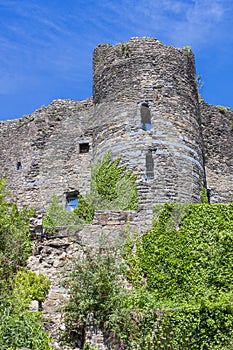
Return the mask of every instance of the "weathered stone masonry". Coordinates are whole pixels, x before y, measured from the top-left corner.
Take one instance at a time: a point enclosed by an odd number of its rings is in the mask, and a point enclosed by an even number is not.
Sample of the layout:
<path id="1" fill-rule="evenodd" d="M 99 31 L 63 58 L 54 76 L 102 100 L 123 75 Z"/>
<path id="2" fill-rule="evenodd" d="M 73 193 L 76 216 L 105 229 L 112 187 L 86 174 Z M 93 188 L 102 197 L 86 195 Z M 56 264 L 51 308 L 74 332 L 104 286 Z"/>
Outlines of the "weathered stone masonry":
<path id="1" fill-rule="evenodd" d="M 228 202 L 233 200 L 233 111 L 228 108 L 208 105 L 198 95 L 195 80 L 195 72 L 194 57 L 190 50 L 173 48 L 164 45 L 154 38 L 133 38 L 129 42 L 115 45 L 99 45 L 95 50 L 93 58 L 94 74 L 93 90 L 94 97 L 83 101 L 57 100 L 20 119 L 0 123 L 0 177 L 6 177 L 13 199 L 17 200 L 19 206 L 28 205 L 37 209 L 37 225 L 41 229 L 41 218 L 53 195 L 58 195 L 62 204 L 66 205 L 67 196 L 77 192 L 84 194 L 89 190 L 91 163 L 110 149 L 114 157 L 122 156 L 122 162 L 134 170 L 138 175 L 137 182 L 139 197 L 139 210 L 135 212 L 97 212 L 92 225 L 84 225 L 76 237 L 56 238 L 42 241 L 34 240 L 34 255 L 28 260 L 28 268 L 48 275 L 52 283 L 48 298 L 44 304 L 44 312 L 50 319 L 49 329 L 56 334 L 63 326 L 62 316 L 59 310 L 60 305 L 66 297 L 66 293 L 59 280 L 60 271 L 65 266 L 69 273 L 71 261 L 81 254 L 80 243 L 95 246 L 101 236 L 107 236 L 114 240 L 122 231 L 141 232 L 151 227 L 152 209 L 155 204 L 170 201 L 186 203 L 200 203 L 200 193 L 203 186 L 209 189 L 210 203 Z M 101 334 L 86 340 L 101 350 L 106 349 Z M 54 337 L 53 349 L 61 349 Z"/>
<path id="2" fill-rule="evenodd" d="M 195 72 L 194 57 L 190 50 L 173 48 L 164 45 L 154 38 L 133 38 L 127 43 L 112 45 L 99 45 L 95 50 L 93 59 L 94 73 L 94 98 L 79 102 L 68 100 L 58 100 L 20 119 L 0 123 L 0 176 L 6 177 L 13 196 L 20 205 L 29 205 L 39 209 L 46 208 L 53 194 L 57 194 L 65 206 L 66 194 L 75 191 L 85 194 L 89 187 L 91 163 L 110 149 L 114 156 L 122 156 L 122 161 L 138 173 L 138 188 L 140 199 L 140 209 L 149 211 L 155 203 L 168 201 L 196 203 L 200 201 L 200 192 L 203 186 L 210 189 L 210 202 L 227 202 L 233 200 L 232 176 L 233 172 L 232 155 L 232 137 L 233 111 L 227 108 L 210 106 L 203 101 L 199 101 L 195 80 Z"/>

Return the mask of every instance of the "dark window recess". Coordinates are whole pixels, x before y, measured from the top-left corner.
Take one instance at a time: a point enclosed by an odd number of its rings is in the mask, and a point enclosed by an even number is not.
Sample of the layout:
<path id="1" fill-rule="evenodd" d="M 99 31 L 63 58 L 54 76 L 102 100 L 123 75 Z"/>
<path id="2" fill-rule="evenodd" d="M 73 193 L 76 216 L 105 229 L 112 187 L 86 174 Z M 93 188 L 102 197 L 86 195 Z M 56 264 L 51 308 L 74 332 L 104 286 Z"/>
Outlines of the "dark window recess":
<path id="1" fill-rule="evenodd" d="M 211 190 L 209 189 L 207 189 L 207 194 L 208 202 L 210 205 L 211 194 Z"/>
<path id="2" fill-rule="evenodd" d="M 151 115 L 149 107 L 147 103 L 142 103 L 140 108 L 141 120 L 141 125 L 143 130 L 147 131 L 151 130 Z"/>
<path id="3" fill-rule="evenodd" d="M 152 152 L 150 150 L 146 155 L 146 174 L 147 180 L 150 180 L 154 178 L 154 161 L 152 156 Z"/>
<path id="4" fill-rule="evenodd" d="M 78 193 L 76 192 L 72 193 L 67 193 L 66 196 L 66 210 L 70 211 L 76 209 L 78 206 Z"/>
<path id="5" fill-rule="evenodd" d="M 90 149 L 89 143 L 83 143 L 79 144 L 79 153 L 88 153 L 89 151 L 89 147 Z"/>
<path id="6" fill-rule="evenodd" d="M 22 170 L 22 166 L 21 162 L 17 162 L 17 170 Z"/>

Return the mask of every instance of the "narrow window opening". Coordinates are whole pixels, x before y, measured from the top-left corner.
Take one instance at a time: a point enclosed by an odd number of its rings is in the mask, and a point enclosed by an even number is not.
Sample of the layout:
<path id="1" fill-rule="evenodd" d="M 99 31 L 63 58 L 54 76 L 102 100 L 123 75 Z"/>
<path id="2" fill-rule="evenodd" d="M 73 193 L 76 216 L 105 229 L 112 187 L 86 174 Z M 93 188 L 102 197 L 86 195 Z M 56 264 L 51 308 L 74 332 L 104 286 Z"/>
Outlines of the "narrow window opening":
<path id="1" fill-rule="evenodd" d="M 22 166 L 21 162 L 17 162 L 17 170 L 22 170 Z"/>
<path id="2" fill-rule="evenodd" d="M 73 192 L 71 193 L 67 193 L 66 196 L 66 210 L 71 211 L 77 208 L 78 206 L 78 201 L 79 203 L 78 196 L 78 192 Z"/>
<path id="3" fill-rule="evenodd" d="M 80 143 L 79 146 L 79 153 L 83 154 L 84 153 L 88 153 L 89 151 L 89 147 L 90 149 L 89 143 Z"/>
<path id="4" fill-rule="evenodd" d="M 147 131 L 151 130 L 151 115 L 150 110 L 148 104 L 148 103 L 144 102 L 146 103 L 142 103 L 140 108 L 141 120 L 141 125 L 143 130 Z"/>
<path id="5" fill-rule="evenodd" d="M 146 155 L 146 174 L 147 180 L 150 180 L 154 178 L 154 162 L 153 158 L 152 153 L 150 150 Z"/>

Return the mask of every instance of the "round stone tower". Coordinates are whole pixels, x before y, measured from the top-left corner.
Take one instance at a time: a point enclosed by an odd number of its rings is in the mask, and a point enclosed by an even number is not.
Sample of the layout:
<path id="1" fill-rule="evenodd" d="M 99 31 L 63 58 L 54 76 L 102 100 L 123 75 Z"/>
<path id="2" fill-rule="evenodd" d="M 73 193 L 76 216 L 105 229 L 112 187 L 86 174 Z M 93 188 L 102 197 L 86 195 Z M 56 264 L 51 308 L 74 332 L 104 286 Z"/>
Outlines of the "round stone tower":
<path id="1" fill-rule="evenodd" d="M 93 62 L 94 66 L 94 115 L 93 119 L 94 137 L 94 159 L 102 156 L 111 149 L 113 157 L 122 157 L 122 162 L 135 170 L 138 175 L 138 188 L 141 207 L 145 209 L 152 208 L 154 204 L 168 201 L 188 203 L 195 203 L 200 202 L 200 192 L 205 183 L 205 175 L 203 163 L 202 142 L 200 127 L 198 97 L 196 83 L 195 67 L 193 54 L 189 48 L 178 49 L 164 45 L 156 39 L 148 38 L 132 38 L 129 42 L 113 45 L 102 44 L 97 47 L 94 52 Z"/>

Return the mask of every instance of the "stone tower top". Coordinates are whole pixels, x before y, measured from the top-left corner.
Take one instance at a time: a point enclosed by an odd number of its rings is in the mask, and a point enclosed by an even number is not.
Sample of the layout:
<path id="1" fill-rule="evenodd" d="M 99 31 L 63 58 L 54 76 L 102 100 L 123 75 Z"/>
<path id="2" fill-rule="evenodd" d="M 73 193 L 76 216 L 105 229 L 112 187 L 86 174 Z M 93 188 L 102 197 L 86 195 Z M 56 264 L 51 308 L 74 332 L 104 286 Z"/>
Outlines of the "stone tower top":
<path id="1" fill-rule="evenodd" d="M 128 42 L 114 45 L 102 44 L 95 49 L 93 58 L 94 76 L 93 89 L 94 87 L 94 103 L 117 101 L 127 100 L 136 101 L 146 99 L 151 99 L 154 95 L 154 91 L 159 91 L 162 86 L 169 91 L 169 86 L 173 86 L 173 93 L 182 89 L 184 85 L 192 86 L 190 93 L 196 95 L 194 58 L 190 49 L 177 49 L 173 47 L 164 45 L 156 39 L 150 38 L 133 38 Z"/>

